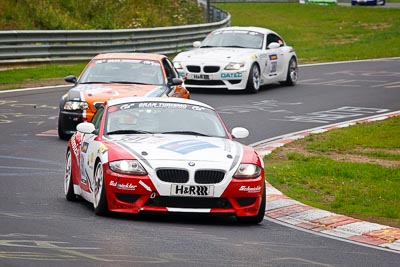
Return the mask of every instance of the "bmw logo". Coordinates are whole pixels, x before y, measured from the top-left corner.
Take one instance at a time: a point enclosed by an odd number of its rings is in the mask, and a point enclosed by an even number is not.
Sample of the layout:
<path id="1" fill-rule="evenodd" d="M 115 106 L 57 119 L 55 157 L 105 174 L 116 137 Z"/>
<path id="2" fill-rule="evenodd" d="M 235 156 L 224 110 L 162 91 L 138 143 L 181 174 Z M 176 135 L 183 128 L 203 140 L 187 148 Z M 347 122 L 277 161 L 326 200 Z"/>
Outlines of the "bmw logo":
<path id="1" fill-rule="evenodd" d="M 195 164 L 194 162 L 189 162 L 188 165 L 192 167 L 196 165 Z"/>

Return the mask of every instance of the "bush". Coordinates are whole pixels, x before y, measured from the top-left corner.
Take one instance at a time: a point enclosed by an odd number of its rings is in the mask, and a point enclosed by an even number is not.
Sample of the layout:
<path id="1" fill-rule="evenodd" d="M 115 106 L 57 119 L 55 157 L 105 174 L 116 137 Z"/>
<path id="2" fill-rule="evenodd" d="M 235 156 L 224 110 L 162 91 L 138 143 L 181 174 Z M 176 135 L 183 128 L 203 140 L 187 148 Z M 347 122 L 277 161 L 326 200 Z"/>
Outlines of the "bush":
<path id="1" fill-rule="evenodd" d="M 173 26 L 191 24 L 205 23 L 204 11 L 197 5 L 197 1 L 193 0 L 96 0 L 38 0 L 34 1 L 30 0 L 2 0 L 0 3 L 0 30 L 84 30 L 107 29 L 122 29 Z"/>

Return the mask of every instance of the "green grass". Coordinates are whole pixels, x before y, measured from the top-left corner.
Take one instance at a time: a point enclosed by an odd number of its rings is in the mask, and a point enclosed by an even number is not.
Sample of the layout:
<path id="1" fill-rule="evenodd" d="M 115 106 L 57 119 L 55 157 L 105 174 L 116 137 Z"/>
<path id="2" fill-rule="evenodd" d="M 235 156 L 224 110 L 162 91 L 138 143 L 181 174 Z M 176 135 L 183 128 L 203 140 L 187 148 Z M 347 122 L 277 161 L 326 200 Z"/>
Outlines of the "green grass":
<path id="1" fill-rule="evenodd" d="M 333 212 L 371 221 L 390 225 L 396 227 L 400 227 L 400 120 L 400 116 L 383 121 L 367 124 L 363 124 L 341 129 L 333 130 L 323 134 L 312 135 L 301 140 L 296 141 L 276 150 L 265 158 L 265 171 L 266 179 L 274 186 L 287 195 L 306 204 Z"/>
<path id="2" fill-rule="evenodd" d="M 58 65 L 52 64 L 33 67 L 6 70 L 0 71 L 0 90 L 16 89 L 42 86 L 60 84 L 65 84 L 63 78 L 68 75 L 73 75 L 78 76 L 81 72 L 87 63 L 79 63 L 81 64 Z"/>
<path id="3" fill-rule="evenodd" d="M 195 1 L 181 0 L 119 0 L 43 0 L 38 1 L 26 0 L 0 0 L 0 29 L 5 30 L 72 30 L 117 29 L 172 26 L 177 25 L 193 24 L 202 23 L 204 20 L 204 13 L 198 6 Z"/>
<path id="4" fill-rule="evenodd" d="M 46 79 L 53 78 L 62 78 L 68 75 L 79 75 L 82 70 L 87 63 L 80 63 L 82 64 L 60 65 L 53 64 L 40 66 L 29 68 L 13 69 L 0 72 L 2 77 L 0 80 L 0 85 L 18 83 L 24 80 Z"/>
<path id="5" fill-rule="evenodd" d="M 300 64 L 319 62 L 351 60 L 375 58 L 395 57 L 400 55 L 400 46 L 393 44 L 400 43 L 400 9 L 388 8 L 374 8 L 339 6 L 306 5 L 291 3 L 227 3 L 216 5 L 222 9 L 228 11 L 232 17 L 232 25 L 245 26 L 251 25 L 269 28 L 279 33 L 289 45 L 294 47 L 298 55 Z"/>

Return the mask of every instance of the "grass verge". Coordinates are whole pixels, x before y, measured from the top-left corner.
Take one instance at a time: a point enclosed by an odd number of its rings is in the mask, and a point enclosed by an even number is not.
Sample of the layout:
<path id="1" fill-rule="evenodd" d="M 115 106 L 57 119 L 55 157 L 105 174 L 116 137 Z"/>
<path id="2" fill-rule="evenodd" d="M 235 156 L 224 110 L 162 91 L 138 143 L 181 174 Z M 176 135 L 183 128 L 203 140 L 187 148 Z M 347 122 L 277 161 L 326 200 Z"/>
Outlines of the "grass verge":
<path id="1" fill-rule="evenodd" d="M 1 78 L 0 81 L 0 90 L 31 87 L 38 86 L 52 85 L 65 84 L 63 78 L 68 75 L 74 75 L 78 76 L 83 69 L 86 63 L 82 63 L 78 64 L 58 65 L 54 64 L 46 65 L 24 68 L 19 68 L 0 71 Z"/>
<path id="2" fill-rule="evenodd" d="M 275 150 L 265 158 L 265 171 L 266 179 L 274 186 L 286 195 L 311 206 L 360 219 L 400 228 L 400 126 L 400 116 L 383 121 L 366 124 L 360 124 L 346 128 L 333 130 L 323 134 L 311 135 L 303 139 L 295 141 Z"/>
<path id="3" fill-rule="evenodd" d="M 400 47 L 393 44 L 400 42 L 400 8 L 372 8 L 344 6 L 307 5 L 292 3 L 225 3 L 216 5 L 231 14 L 232 25 L 245 26 L 249 25 L 269 28 L 279 33 L 289 45 L 294 47 L 298 55 L 300 64 L 319 62 L 338 61 L 389 57 L 400 56 Z"/>

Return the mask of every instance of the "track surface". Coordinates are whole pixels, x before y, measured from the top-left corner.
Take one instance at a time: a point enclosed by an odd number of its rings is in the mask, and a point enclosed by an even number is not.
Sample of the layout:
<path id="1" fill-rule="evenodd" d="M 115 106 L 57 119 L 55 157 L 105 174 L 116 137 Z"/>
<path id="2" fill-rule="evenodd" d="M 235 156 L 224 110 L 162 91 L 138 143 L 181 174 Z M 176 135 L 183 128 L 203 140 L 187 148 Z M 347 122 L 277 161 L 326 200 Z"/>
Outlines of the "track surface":
<path id="1" fill-rule="evenodd" d="M 68 88 L 52 88 L 40 90 L 0 93 L 0 266 L 110 266 L 363 266 L 395 266 L 400 260 L 400 254 L 382 249 L 342 241 L 303 231 L 268 220 L 257 226 L 243 226 L 228 218 L 180 215 L 170 216 L 141 216 L 119 215 L 103 218 L 95 216 L 91 206 L 85 202 L 70 203 L 64 199 L 62 184 L 66 142 L 58 139 L 56 133 L 59 97 L 66 92 Z M 231 129 L 234 125 L 250 128 L 251 136 L 243 141 L 249 144 L 280 135 L 339 122 L 400 110 L 400 58 L 392 59 L 300 67 L 300 83 L 294 87 L 267 86 L 254 96 L 236 92 L 218 92 L 192 91 L 192 99 L 203 101 L 217 108 Z"/>

